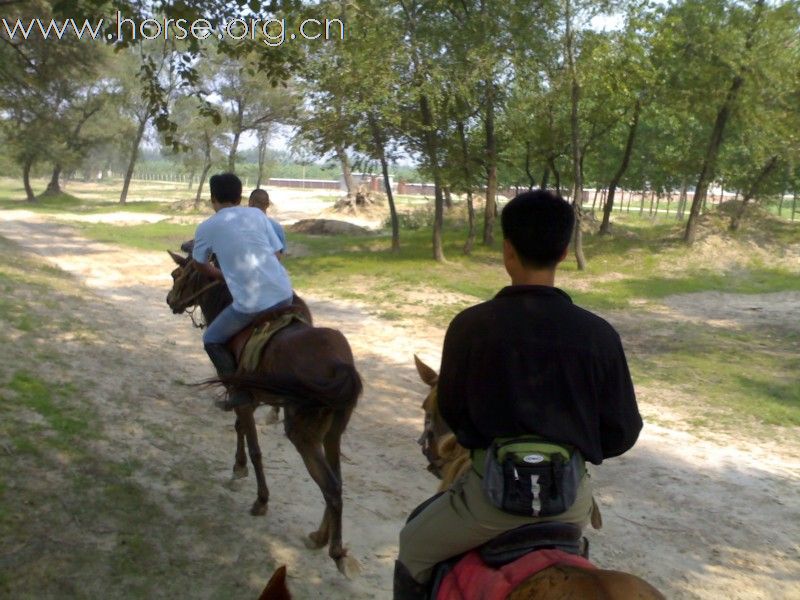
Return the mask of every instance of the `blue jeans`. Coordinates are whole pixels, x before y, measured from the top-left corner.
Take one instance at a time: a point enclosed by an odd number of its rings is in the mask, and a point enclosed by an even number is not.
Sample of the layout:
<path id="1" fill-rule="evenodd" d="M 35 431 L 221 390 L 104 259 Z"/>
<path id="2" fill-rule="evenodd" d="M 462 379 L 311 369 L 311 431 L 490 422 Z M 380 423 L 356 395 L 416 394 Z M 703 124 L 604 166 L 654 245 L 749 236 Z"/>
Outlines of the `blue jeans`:
<path id="1" fill-rule="evenodd" d="M 236 334 L 247 326 L 259 315 L 264 311 L 256 313 L 245 313 L 235 310 L 232 305 L 229 305 L 209 324 L 203 336 L 203 344 L 223 344 L 227 342 Z M 285 307 L 291 305 L 292 298 L 288 298 L 264 310 L 271 310 Z"/>

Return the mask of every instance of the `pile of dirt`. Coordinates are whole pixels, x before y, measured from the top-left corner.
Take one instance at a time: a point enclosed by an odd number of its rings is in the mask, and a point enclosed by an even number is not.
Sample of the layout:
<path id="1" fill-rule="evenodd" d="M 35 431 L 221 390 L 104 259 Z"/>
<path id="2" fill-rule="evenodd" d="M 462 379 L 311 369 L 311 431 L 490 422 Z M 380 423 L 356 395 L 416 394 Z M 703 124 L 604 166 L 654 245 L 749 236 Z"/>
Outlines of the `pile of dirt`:
<path id="1" fill-rule="evenodd" d="M 287 230 L 293 233 L 309 234 L 314 235 L 368 235 L 372 232 L 368 229 L 345 221 L 328 219 L 303 219 L 287 227 Z"/>
<path id="2" fill-rule="evenodd" d="M 387 205 L 386 196 L 382 193 L 360 190 L 354 195 L 347 195 L 337 200 L 329 212 L 337 214 L 367 218 L 378 218 L 387 212 Z"/>

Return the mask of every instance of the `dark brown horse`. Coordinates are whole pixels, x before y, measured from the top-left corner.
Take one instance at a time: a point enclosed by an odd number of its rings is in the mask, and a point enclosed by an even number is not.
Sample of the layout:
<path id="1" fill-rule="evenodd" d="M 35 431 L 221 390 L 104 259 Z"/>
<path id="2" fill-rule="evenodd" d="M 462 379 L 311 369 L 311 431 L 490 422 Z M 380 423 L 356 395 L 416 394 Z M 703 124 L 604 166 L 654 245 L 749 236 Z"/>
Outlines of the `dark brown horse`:
<path id="1" fill-rule="evenodd" d="M 524 580 L 507 596 L 507 600 L 563 600 L 568 598 L 606 600 L 665 600 L 664 596 L 650 584 L 632 574 L 602 569 L 585 569 L 574 566 L 556 565 L 540 571 Z M 461 474 L 471 467 L 469 452 L 459 444 L 439 413 L 436 392 L 438 374 L 414 355 L 416 367 L 422 381 L 431 388 L 423 403 L 425 418 L 423 432 L 418 441 L 429 463 L 429 470 L 442 480 L 439 490 L 447 489 Z M 601 525 L 598 509 L 593 505 L 592 523 L 597 529 Z M 475 589 L 475 599 L 483 596 Z"/>
<path id="2" fill-rule="evenodd" d="M 267 512 L 269 493 L 264 473 L 254 416 L 255 407 L 261 403 L 284 408 L 284 431 L 299 453 L 310 475 L 322 491 L 326 507 L 319 528 L 307 536 L 306 545 L 310 548 L 321 548 L 329 543 L 329 554 L 341 572 L 350 578 L 359 572 L 358 562 L 348 555 L 342 544 L 342 486 L 340 462 L 340 441 L 362 389 L 361 379 L 355 368 L 352 352 L 346 338 L 338 330 L 313 326 L 299 320 L 275 333 L 264 350 L 257 371 L 251 374 L 226 377 L 222 381 L 229 386 L 237 386 L 252 392 L 255 401 L 253 405 L 236 407 L 237 448 L 233 470 L 235 478 L 248 474 L 244 445 L 246 439 L 249 456 L 256 474 L 258 495 L 251 509 L 252 515 L 263 515 Z M 173 285 L 166 301 L 175 313 L 183 313 L 187 308 L 199 306 L 206 323 L 211 323 L 232 300 L 225 283 L 215 283 L 199 272 L 190 258 L 169 252 L 178 266 L 172 273 Z M 299 309 L 310 323 L 311 317 L 305 304 L 299 301 Z"/>

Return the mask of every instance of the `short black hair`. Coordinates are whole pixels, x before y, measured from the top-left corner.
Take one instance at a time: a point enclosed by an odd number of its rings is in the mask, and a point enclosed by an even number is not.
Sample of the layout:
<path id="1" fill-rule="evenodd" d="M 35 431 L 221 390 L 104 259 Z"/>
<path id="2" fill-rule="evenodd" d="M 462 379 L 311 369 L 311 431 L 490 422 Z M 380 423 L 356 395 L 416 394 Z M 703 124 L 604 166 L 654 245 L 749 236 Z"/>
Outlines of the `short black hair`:
<path id="1" fill-rule="evenodd" d="M 240 204 L 242 193 L 242 182 L 234 173 L 220 173 L 212 176 L 209 181 L 210 192 L 212 197 L 221 203 L 229 203 Z"/>
<path id="2" fill-rule="evenodd" d="M 259 188 L 252 191 L 249 197 L 249 201 L 250 205 L 265 210 L 270 206 L 270 198 L 268 192 L 263 189 Z"/>
<path id="3" fill-rule="evenodd" d="M 508 240 L 516 251 L 523 265 L 529 268 L 555 268 L 570 242 L 575 222 L 574 208 L 560 196 L 549 190 L 538 189 L 517 195 L 504 207 L 501 217 L 503 237 Z"/>

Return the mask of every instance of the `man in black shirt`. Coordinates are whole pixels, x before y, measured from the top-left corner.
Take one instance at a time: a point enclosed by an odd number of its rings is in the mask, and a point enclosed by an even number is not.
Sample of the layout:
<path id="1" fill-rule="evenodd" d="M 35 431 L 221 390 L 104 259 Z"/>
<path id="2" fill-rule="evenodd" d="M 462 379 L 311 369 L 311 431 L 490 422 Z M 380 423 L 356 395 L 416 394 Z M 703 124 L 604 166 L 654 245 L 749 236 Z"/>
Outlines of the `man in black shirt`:
<path id="1" fill-rule="evenodd" d="M 632 447 L 643 427 L 619 334 L 604 319 L 574 305 L 568 295 L 554 286 L 556 267 L 566 256 L 575 221 L 572 206 L 551 191 L 539 190 L 518 195 L 503 208 L 502 217 L 504 265 L 512 281 L 493 299 L 465 310 L 452 320 L 445 337 L 438 387 L 439 410 L 461 444 L 472 451 L 474 467 L 411 520 L 400 533 L 400 549 L 395 571 L 395 600 L 422 598 L 434 564 L 486 542 L 506 530 L 537 521 L 561 521 L 586 526 L 592 510 L 591 490 L 583 459 L 599 466 L 603 459 L 618 456 Z M 485 451 L 496 438 L 531 434 L 542 440 L 575 448 L 580 453 L 582 474 L 574 503 L 563 513 L 542 518 L 505 513 L 490 502 L 482 488 L 482 464 Z"/>

